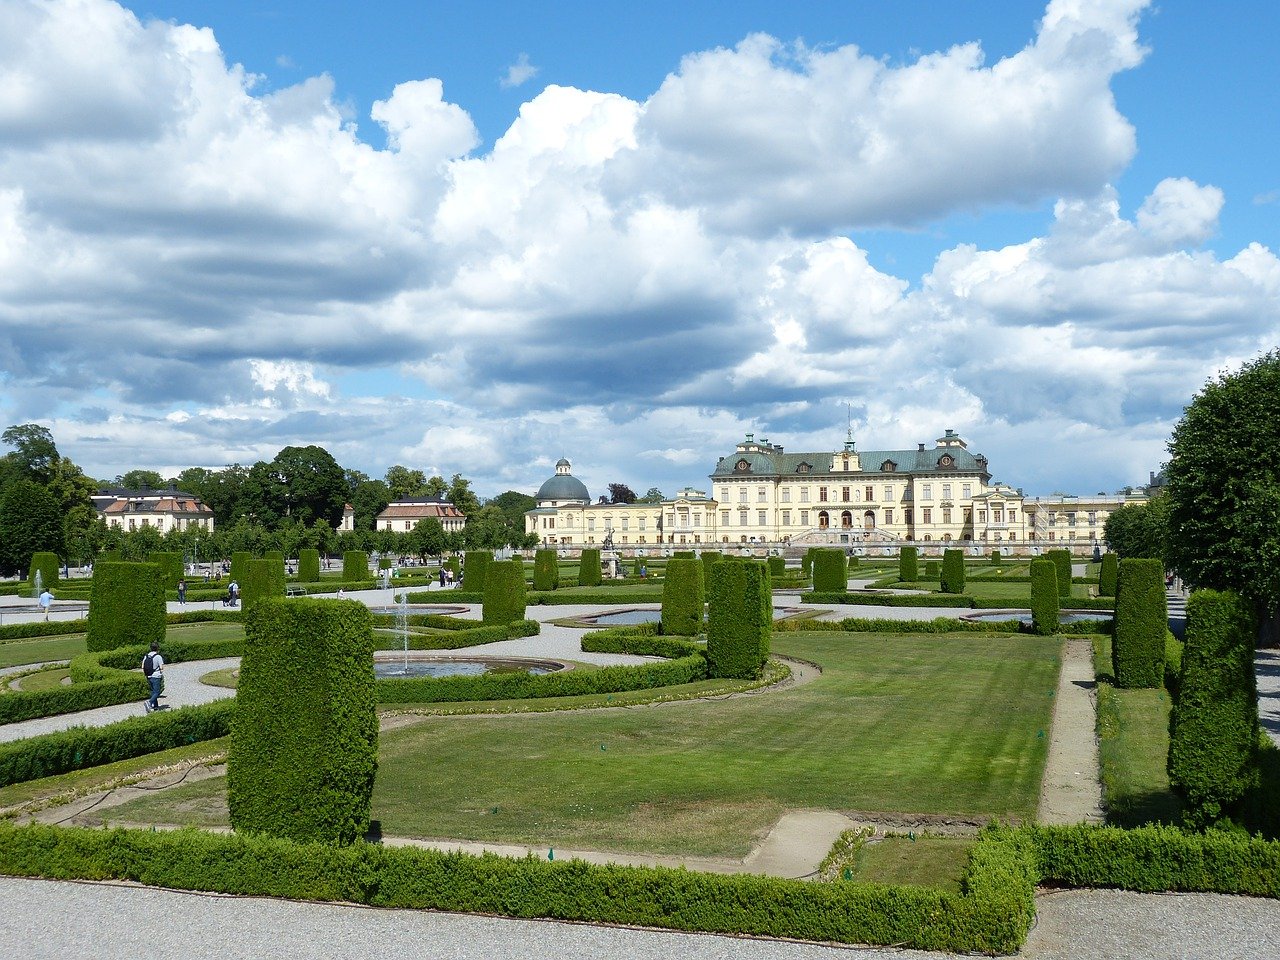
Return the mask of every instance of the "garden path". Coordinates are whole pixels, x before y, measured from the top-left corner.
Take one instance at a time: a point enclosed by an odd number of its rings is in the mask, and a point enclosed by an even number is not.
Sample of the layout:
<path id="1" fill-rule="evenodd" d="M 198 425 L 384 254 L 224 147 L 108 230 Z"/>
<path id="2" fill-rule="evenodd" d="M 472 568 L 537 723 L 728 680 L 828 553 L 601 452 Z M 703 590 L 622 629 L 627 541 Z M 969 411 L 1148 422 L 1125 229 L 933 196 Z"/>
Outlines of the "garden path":
<path id="1" fill-rule="evenodd" d="M 1271 649 L 1257 651 L 1255 658 L 1255 670 L 1257 678 L 1259 703 L 1259 715 L 1261 727 L 1276 744 L 1280 747 L 1280 651 Z"/>
<path id="2" fill-rule="evenodd" d="M 1061 669 L 1055 700 L 1049 747 L 1037 819 L 1041 823 L 1069 824 L 1083 822 L 1103 823 L 1101 787 L 1099 780 L 1099 756 L 1096 732 L 1096 690 L 1091 641 L 1086 637 L 1070 637 L 1063 640 Z"/>

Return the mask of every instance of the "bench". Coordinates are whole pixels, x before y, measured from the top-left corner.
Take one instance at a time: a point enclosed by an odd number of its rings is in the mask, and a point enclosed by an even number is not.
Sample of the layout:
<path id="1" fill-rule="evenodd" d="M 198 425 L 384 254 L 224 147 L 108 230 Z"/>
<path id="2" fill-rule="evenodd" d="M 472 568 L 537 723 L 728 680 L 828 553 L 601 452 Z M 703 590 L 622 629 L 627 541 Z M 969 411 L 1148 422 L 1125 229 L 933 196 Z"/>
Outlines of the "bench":
<path id="1" fill-rule="evenodd" d="M 306 596 L 306 590 L 302 586 L 294 585 L 290 585 L 286 587 L 286 596 L 289 597 Z"/>

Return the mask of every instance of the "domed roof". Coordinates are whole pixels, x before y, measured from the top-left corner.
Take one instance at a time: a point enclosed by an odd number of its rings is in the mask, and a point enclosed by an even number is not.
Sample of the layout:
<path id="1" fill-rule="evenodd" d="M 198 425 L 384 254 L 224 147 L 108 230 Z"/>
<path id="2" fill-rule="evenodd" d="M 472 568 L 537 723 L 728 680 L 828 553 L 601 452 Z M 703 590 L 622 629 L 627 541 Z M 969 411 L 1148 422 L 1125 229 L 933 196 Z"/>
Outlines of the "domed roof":
<path id="1" fill-rule="evenodd" d="M 590 495 L 584 484 L 570 473 L 571 463 L 563 457 L 556 463 L 556 475 L 544 482 L 536 494 L 536 500 L 540 502 L 549 501 L 580 501 L 590 504 Z"/>

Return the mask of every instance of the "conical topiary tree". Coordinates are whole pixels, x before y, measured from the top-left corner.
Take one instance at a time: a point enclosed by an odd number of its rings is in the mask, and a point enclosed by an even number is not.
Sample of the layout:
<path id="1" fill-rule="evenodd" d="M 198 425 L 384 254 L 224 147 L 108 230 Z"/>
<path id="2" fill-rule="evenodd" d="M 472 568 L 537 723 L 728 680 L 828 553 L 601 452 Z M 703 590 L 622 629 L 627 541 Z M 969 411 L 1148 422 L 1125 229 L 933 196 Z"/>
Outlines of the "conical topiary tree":
<path id="1" fill-rule="evenodd" d="M 1049 559 L 1035 559 L 1030 566 L 1030 583 L 1032 624 L 1034 632 L 1041 635 L 1050 635 L 1058 630 L 1060 607 L 1056 580 L 1058 567 Z"/>
<path id="2" fill-rule="evenodd" d="M 913 546 L 903 546 L 899 554 L 899 581 L 904 582 L 917 582 L 919 577 L 918 558 L 918 549 Z"/>

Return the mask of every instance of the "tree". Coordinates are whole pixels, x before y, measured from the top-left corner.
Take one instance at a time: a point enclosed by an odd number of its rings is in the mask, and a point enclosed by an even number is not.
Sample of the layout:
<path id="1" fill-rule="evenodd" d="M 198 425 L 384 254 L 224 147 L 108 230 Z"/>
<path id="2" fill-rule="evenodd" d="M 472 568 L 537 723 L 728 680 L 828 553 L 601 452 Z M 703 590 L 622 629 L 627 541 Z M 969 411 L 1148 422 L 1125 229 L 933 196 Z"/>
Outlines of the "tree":
<path id="1" fill-rule="evenodd" d="M 0 502 L 0 575 L 25 574 L 32 555 L 36 552 L 45 551 L 62 555 L 64 551 L 62 517 L 55 499 L 43 485 L 27 479 L 20 479 L 10 483 Z"/>
<path id="2" fill-rule="evenodd" d="M 470 487 L 470 481 L 455 473 L 451 479 L 446 497 L 456 508 L 469 517 L 480 509 L 479 500 Z"/>
<path id="3" fill-rule="evenodd" d="M 152 470 L 134 469 L 116 477 L 116 484 L 122 487 L 135 490 L 152 489 L 160 489 L 167 485 L 164 479 L 158 472 Z"/>
<path id="4" fill-rule="evenodd" d="M 60 458 L 51 433 L 48 429 L 37 424 L 27 424 L 9 426 L 0 436 L 2 442 L 16 449 L 4 457 L 11 468 L 15 468 L 13 479 L 22 478 L 43 484 L 49 481 L 54 467 Z"/>
<path id="5" fill-rule="evenodd" d="M 426 477 L 422 470 L 408 468 L 401 465 L 394 465 L 388 469 L 385 475 L 385 484 L 391 501 L 395 502 L 411 499 L 420 499 L 429 495 L 425 493 Z"/>
<path id="6" fill-rule="evenodd" d="M 448 486 L 441 476 L 433 476 L 428 478 L 424 487 L 422 496 L 426 498 L 441 500 L 446 498 L 448 491 Z"/>
<path id="7" fill-rule="evenodd" d="M 625 484 L 621 483 L 611 483 L 608 485 L 609 497 L 609 502 L 613 504 L 631 504 L 636 502 L 637 496 L 633 490 Z"/>
<path id="8" fill-rule="evenodd" d="M 440 520 L 435 517 L 428 517 L 417 522 L 412 531 L 411 542 L 415 553 L 424 559 L 428 556 L 441 556 L 445 551 L 448 543 L 446 533 Z"/>
<path id="9" fill-rule="evenodd" d="M 354 514 L 354 524 L 357 529 L 374 530 L 377 516 L 387 507 L 392 498 L 387 484 L 380 480 L 367 480 L 360 483 L 350 496 Z"/>
<path id="10" fill-rule="evenodd" d="M 1166 544 L 1168 540 L 1168 498 L 1158 495 L 1146 504 L 1132 504 L 1123 506 L 1109 515 L 1104 528 L 1104 537 L 1110 547 L 1119 557 L 1134 559 L 1142 558 L 1166 560 Z"/>
<path id="11" fill-rule="evenodd" d="M 502 510 L 509 524 L 514 530 L 523 533 L 524 527 L 524 516 L 526 512 L 536 507 L 536 500 L 532 496 L 514 491 L 507 491 L 487 501 L 486 506 L 496 506 Z"/>
<path id="12" fill-rule="evenodd" d="M 1170 566 L 1191 586 L 1238 591 L 1254 605 L 1260 623 L 1259 640 L 1271 646 L 1280 643 L 1280 466 L 1280 351 L 1273 351 L 1211 381 L 1197 394 L 1176 426 L 1169 447 L 1171 458 L 1166 468 L 1169 536 L 1166 547 Z"/>
<path id="13" fill-rule="evenodd" d="M 245 483 L 248 477 L 249 470 L 237 463 L 216 471 L 201 467 L 193 467 L 182 471 L 175 480 L 179 490 L 195 495 L 214 512 L 215 525 L 231 525 L 237 518 L 247 513 L 242 504 Z"/>
<path id="14" fill-rule="evenodd" d="M 645 504 L 659 504 L 666 499 L 662 491 L 655 487 L 648 489 L 644 496 L 638 498 L 634 502 Z"/>
<path id="15" fill-rule="evenodd" d="M 285 514 L 307 526 L 317 519 L 323 519 L 332 526 L 337 526 L 341 521 L 348 491 L 345 472 L 328 451 L 316 444 L 303 447 L 289 446 L 282 449 L 276 456 L 271 465 L 284 492 Z"/>

